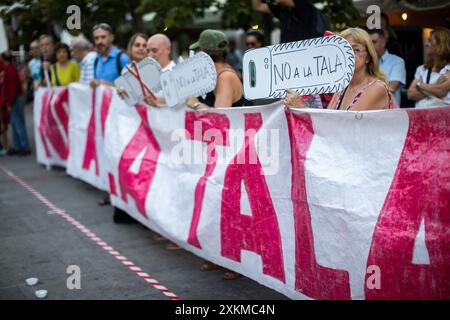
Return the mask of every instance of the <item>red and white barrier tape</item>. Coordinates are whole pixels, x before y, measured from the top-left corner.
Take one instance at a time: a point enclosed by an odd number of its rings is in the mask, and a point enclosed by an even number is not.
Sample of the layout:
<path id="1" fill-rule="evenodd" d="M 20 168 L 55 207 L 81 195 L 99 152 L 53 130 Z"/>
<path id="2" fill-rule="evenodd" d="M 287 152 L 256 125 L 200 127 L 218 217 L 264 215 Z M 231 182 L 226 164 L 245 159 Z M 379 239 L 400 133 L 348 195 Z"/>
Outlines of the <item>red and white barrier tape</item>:
<path id="1" fill-rule="evenodd" d="M 63 210 L 62 210 L 57 207 L 50 201 L 37 191 L 13 173 L 1 165 L 0 164 L 0 169 L 4 171 L 6 174 L 31 193 L 41 202 L 56 213 L 74 226 L 110 254 L 133 271 L 140 277 L 144 279 L 147 283 L 151 285 L 171 300 L 180 300 L 180 298 L 174 293 L 161 284 L 154 278 L 145 272 L 112 247 L 110 246 L 99 237 Z"/>

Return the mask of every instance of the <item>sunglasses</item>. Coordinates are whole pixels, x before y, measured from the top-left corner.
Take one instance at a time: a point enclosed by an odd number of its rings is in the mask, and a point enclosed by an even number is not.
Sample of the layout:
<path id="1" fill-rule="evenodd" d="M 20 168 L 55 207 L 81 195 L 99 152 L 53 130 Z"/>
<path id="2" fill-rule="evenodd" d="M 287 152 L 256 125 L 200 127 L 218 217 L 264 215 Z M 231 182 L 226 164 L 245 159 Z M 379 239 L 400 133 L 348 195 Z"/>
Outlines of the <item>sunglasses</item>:
<path id="1" fill-rule="evenodd" d="M 98 23 L 100 24 L 96 24 L 92 29 L 92 31 L 96 31 L 98 29 L 103 29 L 103 30 L 112 32 L 112 29 L 110 25 L 106 23 Z"/>
<path id="2" fill-rule="evenodd" d="M 258 44 L 255 42 L 246 42 L 246 46 L 249 47 L 254 47 Z"/>

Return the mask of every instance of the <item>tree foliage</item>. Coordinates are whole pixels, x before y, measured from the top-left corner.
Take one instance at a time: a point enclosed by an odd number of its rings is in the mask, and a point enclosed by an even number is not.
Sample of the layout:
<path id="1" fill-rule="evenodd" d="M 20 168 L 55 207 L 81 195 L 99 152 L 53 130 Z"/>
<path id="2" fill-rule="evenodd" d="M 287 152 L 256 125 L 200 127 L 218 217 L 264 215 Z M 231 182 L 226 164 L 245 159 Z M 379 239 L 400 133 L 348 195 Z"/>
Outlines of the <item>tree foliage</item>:
<path id="1" fill-rule="evenodd" d="M 81 30 L 69 31 L 75 35 L 81 32 L 89 37 L 93 25 L 99 22 L 107 22 L 114 28 L 117 40 L 123 45 L 133 32 L 145 32 L 149 34 L 157 32 L 165 32 L 172 37 L 179 35 L 180 31 L 192 25 L 194 19 L 204 16 L 206 10 L 213 8 L 223 11 L 222 22 L 222 28 L 242 28 L 246 30 L 252 26 L 258 25 L 264 28 L 272 27 L 272 19 L 266 15 L 253 11 L 250 0 L 229 0 L 225 1 L 213 0 L 97 0 L 0 0 L 1 5 L 10 5 L 18 3 L 25 5 L 26 9 L 15 9 L 3 17 L 10 26 L 14 19 L 18 27 L 11 45 L 16 48 L 18 44 L 28 43 L 42 33 L 53 33 L 57 28 L 61 29 L 66 23 L 69 16 L 66 12 L 68 6 L 77 4 L 81 9 Z M 338 29 L 348 24 L 359 15 L 351 0 L 316 0 L 324 4 L 323 12 L 329 18 L 331 25 Z M 143 17 L 150 12 L 153 19 L 149 21 L 144 21 Z"/>

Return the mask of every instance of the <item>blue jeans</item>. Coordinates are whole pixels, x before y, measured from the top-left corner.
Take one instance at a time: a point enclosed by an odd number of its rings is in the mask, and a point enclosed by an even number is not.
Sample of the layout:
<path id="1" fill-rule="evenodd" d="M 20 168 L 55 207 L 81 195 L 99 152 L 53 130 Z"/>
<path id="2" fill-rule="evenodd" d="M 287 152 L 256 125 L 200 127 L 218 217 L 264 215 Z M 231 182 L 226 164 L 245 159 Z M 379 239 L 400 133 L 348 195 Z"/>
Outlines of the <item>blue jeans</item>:
<path id="1" fill-rule="evenodd" d="M 29 150 L 29 145 L 26 127 L 25 122 L 25 114 L 24 110 L 25 104 L 25 100 L 23 96 L 19 96 L 16 100 L 13 105 L 11 116 L 12 135 L 13 145 L 14 149 L 18 151 L 24 151 Z"/>

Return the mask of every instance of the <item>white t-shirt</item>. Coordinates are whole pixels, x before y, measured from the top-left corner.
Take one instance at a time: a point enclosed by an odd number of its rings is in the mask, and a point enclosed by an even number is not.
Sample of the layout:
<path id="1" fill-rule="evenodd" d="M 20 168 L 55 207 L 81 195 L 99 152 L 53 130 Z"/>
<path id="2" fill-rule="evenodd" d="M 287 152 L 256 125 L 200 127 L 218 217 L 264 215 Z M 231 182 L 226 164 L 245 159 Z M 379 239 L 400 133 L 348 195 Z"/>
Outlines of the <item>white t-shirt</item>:
<path id="1" fill-rule="evenodd" d="M 169 71 L 171 71 L 176 65 L 174 61 L 170 61 L 170 63 L 165 67 L 161 69 L 162 72 Z"/>
<path id="2" fill-rule="evenodd" d="M 448 64 L 443 68 L 441 69 L 440 74 L 440 75 L 444 75 L 448 72 L 450 71 L 450 64 Z M 443 98 L 441 99 L 448 105 L 450 105 L 450 91 L 446 93 L 448 94 Z"/>
<path id="3" fill-rule="evenodd" d="M 440 76 L 445 74 L 448 71 L 450 71 L 450 65 L 447 65 L 443 68 L 442 68 L 440 72 L 432 72 L 430 76 L 430 80 L 427 84 L 433 84 L 437 82 Z M 424 83 L 426 83 L 428 71 L 424 66 L 425 65 L 420 65 L 422 66 L 417 67 L 415 74 L 414 79 L 418 80 L 420 77 Z M 425 103 L 426 103 L 426 99 L 421 99 L 415 103 L 415 107 L 418 108 L 423 108 Z M 446 97 L 442 98 L 446 104 L 450 104 L 450 93 L 448 93 Z"/>
<path id="4" fill-rule="evenodd" d="M 165 67 L 161 69 L 161 72 L 170 71 L 176 66 L 175 62 L 174 61 L 170 61 L 170 63 Z M 157 92 L 154 94 L 159 98 L 164 98 L 163 90 L 161 90 Z"/>

